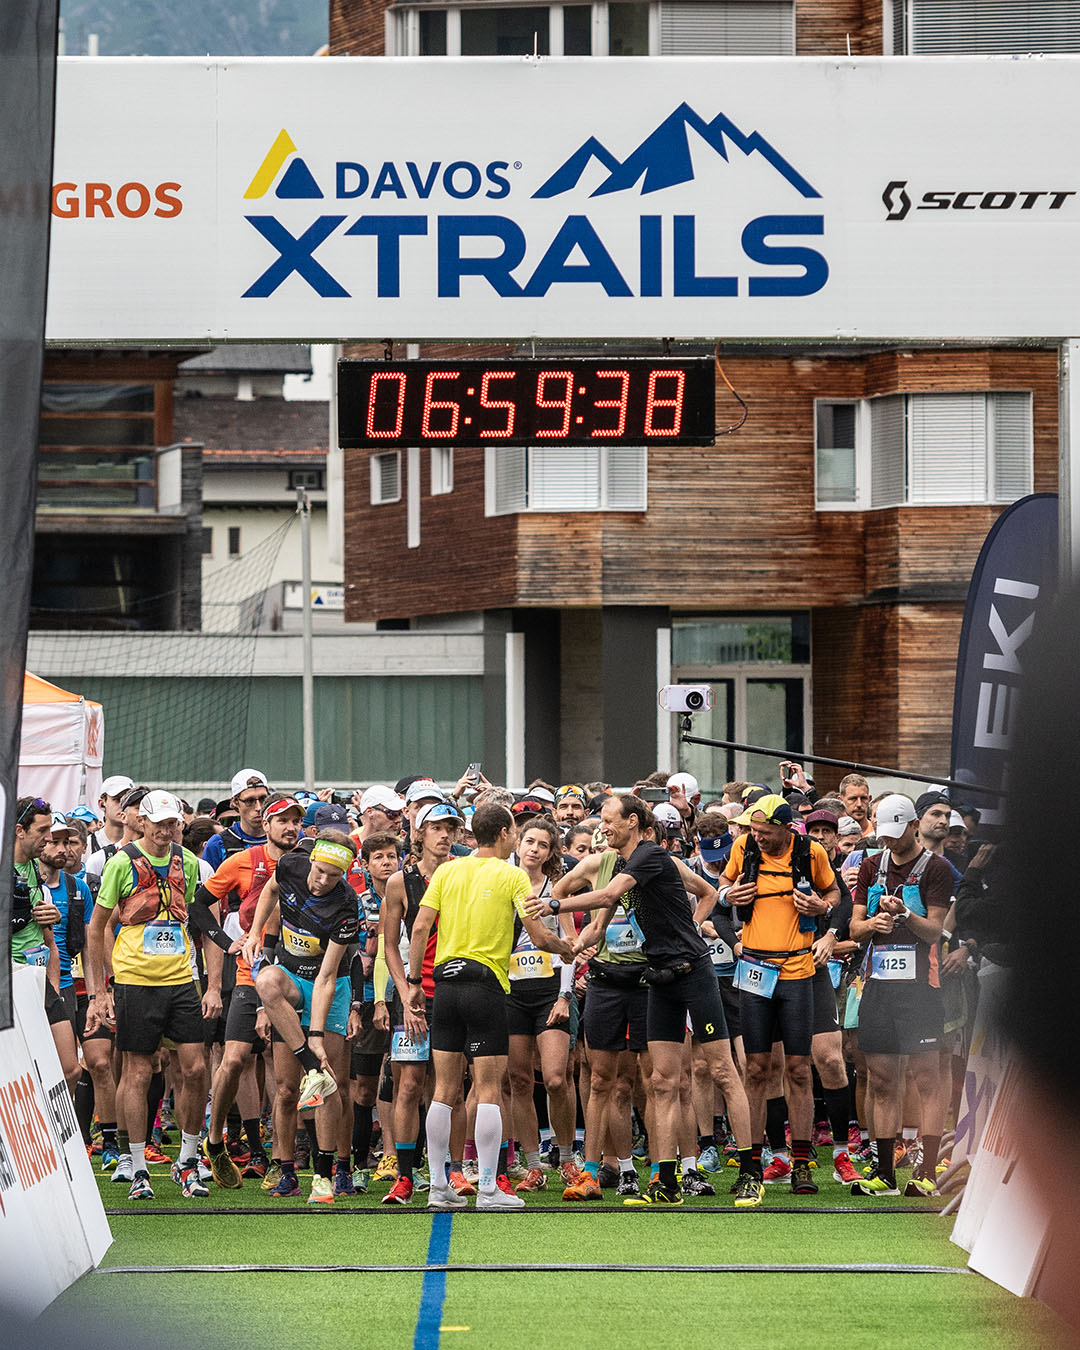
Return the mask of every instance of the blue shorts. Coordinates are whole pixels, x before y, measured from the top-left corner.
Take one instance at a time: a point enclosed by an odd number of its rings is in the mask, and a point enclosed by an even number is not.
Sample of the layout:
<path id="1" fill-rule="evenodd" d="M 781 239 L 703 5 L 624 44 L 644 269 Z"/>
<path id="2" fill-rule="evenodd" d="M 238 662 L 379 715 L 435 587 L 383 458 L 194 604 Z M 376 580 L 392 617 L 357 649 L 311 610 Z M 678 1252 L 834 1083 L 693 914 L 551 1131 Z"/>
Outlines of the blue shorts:
<path id="1" fill-rule="evenodd" d="M 348 977 L 341 977 L 336 980 L 334 997 L 326 1021 L 325 1030 L 342 1036 L 346 1034 L 352 998 L 351 981 Z M 299 1010 L 301 1026 L 307 1028 L 310 1024 L 314 982 L 298 976 L 283 966 L 278 966 L 282 971 L 294 984 L 302 994 L 303 1002 Z"/>

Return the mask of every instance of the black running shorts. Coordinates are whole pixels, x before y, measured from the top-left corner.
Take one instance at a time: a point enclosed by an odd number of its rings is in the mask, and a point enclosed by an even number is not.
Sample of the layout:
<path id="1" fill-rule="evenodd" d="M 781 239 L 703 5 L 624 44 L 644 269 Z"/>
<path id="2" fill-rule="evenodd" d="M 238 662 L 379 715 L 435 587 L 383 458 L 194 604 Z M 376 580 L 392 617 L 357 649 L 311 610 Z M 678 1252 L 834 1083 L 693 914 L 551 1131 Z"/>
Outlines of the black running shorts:
<path id="1" fill-rule="evenodd" d="M 204 1043 L 204 1024 L 199 995 L 193 982 L 178 985 L 154 986 L 115 983 L 113 992 L 116 1017 L 116 1047 L 121 1051 L 149 1056 L 157 1051 L 164 1037 L 178 1044 Z"/>
<path id="2" fill-rule="evenodd" d="M 86 1019 L 89 1003 L 88 996 L 84 993 L 77 995 L 76 1003 L 76 1032 L 79 1042 L 96 1039 L 112 1040 L 114 1032 L 102 1022 L 95 1031 L 88 1036 L 85 1031 Z"/>
<path id="3" fill-rule="evenodd" d="M 506 1010 L 508 1034 L 535 1037 L 546 1031 L 554 1030 L 564 1032 L 569 1036 L 571 1028 L 569 1020 L 553 1026 L 547 1026 L 547 1019 L 558 997 L 561 978 L 558 974 L 548 978 L 538 979 L 511 980 L 510 992 L 506 1000 Z"/>
<path id="4" fill-rule="evenodd" d="M 655 1041 L 681 1043 L 685 1040 L 688 1019 L 696 1040 L 703 1042 L 728 1039 L 728 1031 L 718 984 L 709 952 L 694 959 L 690 972 L 666 984 L 653 984 L 648 987 L 647 1038 L 650 1043 Z"/>
<path id="5" fill-rule="evenodd" d="M 584 1009 L 584 1035 L 587 1048 L 599 1052 L 616 1053 L 628 1050 L 635 1053 L 645 1052 L 648 1048 L 647 1025 L 648 989 L 641 985 L 620 985 L 590 975 Z"/>
<path id="6" fill-rule="evenodd" d="M 733 977 L 720 977 L 718 983 L 730 1040 L 734 1040 L 742 1035 L 740 993 L 734 989 Z"/>
<path id="7" fill-rule="evenodd" d="M 224 1040 L 247 1043 L 254 1046 L 257 1040 L 261 1051 L 265 1046 L 262 1039 L 256 1037 L 255 1026 L 260 999 L 254 987 L 246 984 L 236 984 L 228 997 L 227 1007 L 224 1011 L 225 1019 Z"/>
<path id="8" fill-rule="evenodd" d="M 839 1031 L 840 1025 L 837 1010 L 837 991 L 833 987 L 828 965 L 816 971 L 812 979 L 814 1007 L 813 1024 L 813 1035 Z"/>
<path id="9" fill-rule="evenodd" d="M 379 1031 L 374 1024 L 375 1004 L 364 1004 L 360 1011 L 361 1029 L 352 1044 L 350 1070 L 351 1077 L 377 1077 L 381 1070 L 383 1058 L 390 1046 L 390 1031 Z"/>
<path id="10" fill-rule="evenodd" d="M 782 1040 L 786 1055 L 810 1056 L 814 1021 L 814 976 L 791 980 L 778 979 L 772 998 L 767 999 L 747 991 L 740 991 L 740 1006 L 744 1049 L 747 1054 L 770 1054 L 774 1041 Z"/>
<path id="11" fill-rule="evenodd" d="M 905 1055 L 940 1052 L 944 1047 L 944 1015 L 941 991 L 918 982 L 898 982 L 873 980 L 866 981 L 859 1008 L 859 1048 L 864 1054 Z"/>
<path id="12" fill-rule="evenodd" d="M 469 972 L 441 980 L 437 971 L 430 1035 L 431 1048 L 436 1051 L 467 1054 L 471 1059 L 508 1055 L 508 1039 L 505 992 L 493 971 L 475 962 L 469 962 Z"/>

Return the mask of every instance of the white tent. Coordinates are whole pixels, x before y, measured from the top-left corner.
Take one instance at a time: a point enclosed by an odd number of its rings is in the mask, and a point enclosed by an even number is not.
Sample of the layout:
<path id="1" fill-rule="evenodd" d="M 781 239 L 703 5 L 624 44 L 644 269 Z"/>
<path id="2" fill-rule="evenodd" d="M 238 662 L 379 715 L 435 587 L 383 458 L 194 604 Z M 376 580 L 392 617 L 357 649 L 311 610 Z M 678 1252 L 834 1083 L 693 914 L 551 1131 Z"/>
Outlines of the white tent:
<path id="1" fill-rule="evenodd" d="M 23 716 L 19 761 L 18 791 L 20 796 L 31 794 L 45 798 L 58 810 L 68 811 L 81 804 L 97 805 L 102 777 L 104 721 L 101 705 L 64 690 L 27 672 L 24 678 Z"/>

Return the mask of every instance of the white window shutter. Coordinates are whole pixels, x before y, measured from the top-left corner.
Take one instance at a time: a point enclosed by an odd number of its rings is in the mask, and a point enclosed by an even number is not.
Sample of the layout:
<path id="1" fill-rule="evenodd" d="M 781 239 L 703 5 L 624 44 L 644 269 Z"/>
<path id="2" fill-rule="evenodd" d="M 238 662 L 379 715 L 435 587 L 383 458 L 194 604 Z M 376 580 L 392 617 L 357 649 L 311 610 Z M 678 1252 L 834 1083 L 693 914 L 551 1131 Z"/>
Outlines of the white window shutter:
<path id="1" fill-rule="evenodd" d="M 1012 502 L 1030 493 L 1033 485 L 1033 435 L 1031 397 L 1025 393 L 996 393 L 988 396 L 992 449 L 992 500 L 999 502 Z"/>
<path id="2" fill-rule="evenodd" d="M 371 505 L 387 504 L 399 501 L 401 497 L 401 479 L 400 452 L 395 451 L 372 455 L 370 463 L 371 469 Z"/>
<path id="3" fill-rule="evenodd" d="M 600 507 L 600 447 L 583 448 L 535 446 L 529 449 L 528 472 L 528 506 L 530 510 L 594 510 Z"/>
<path id="4" fill-rule="evenodd" d="M 987 501 L 987 452 L 986 397 L 983 393 L 910 395 L 908 413 L 910 460 L 909 501 L 913 504 L 942 503 L 974 503 Z"/>
<path id="5" fill-rule="evenodd" d="M 906 488 L 905 400 L 903 396 L 888 396 L 871 400 L 871 507 L 898 506 L 904 504 Z"/>
<path id="6" fill-rule="evenodd" d="M 602 505 L 610 510 L 647 510 L 647 447 L 623 446 L 603 447 L 602 455 L 604 495 Z"/>
<path id="7" fill-rule="evenodd" d="M 495 514 L 500 514 L 523 511 L 526 507 L 526 450 L 522 447 L 499 447 L 494 449 L 495 461 Z"/>
<path id="8" fill-rule="evenodd" d="M 1080 7 L 1075 0 L 911 0 L 910 23 L 907 48 L 913 54 L 1004 54 L 1034 52 L 1065 53 L 1080 51 Z"/>
<path id="9" fill-rule="evenodd" d="M 723 56 L 728 55 L 795 55 L 795 25 L 793 0 L 660 0 L 661 55 Z"/>

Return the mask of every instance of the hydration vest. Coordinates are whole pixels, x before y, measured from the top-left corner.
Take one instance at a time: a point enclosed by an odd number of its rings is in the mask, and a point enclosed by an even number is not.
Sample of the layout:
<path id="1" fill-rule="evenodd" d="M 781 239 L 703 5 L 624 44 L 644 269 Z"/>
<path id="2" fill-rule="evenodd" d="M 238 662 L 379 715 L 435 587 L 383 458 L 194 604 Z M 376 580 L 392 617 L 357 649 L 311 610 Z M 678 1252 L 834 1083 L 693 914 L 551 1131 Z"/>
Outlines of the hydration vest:
<path id="1" fill-rule="evenodd" d="M 119 922 L 125 925 L 135 925 L 149 922 L 157 918 L 163 907 L 174 920 L 187 921 L 186 886 L 182 848 L 175 843 L 170 846 L 170 858 L 166 876 L 162 878 L 136 844 L 129 844 L 118 850 L 130 859 L 135 877 L 135 886 L 130 895 L 119 901 L 118 908 Z"/>

